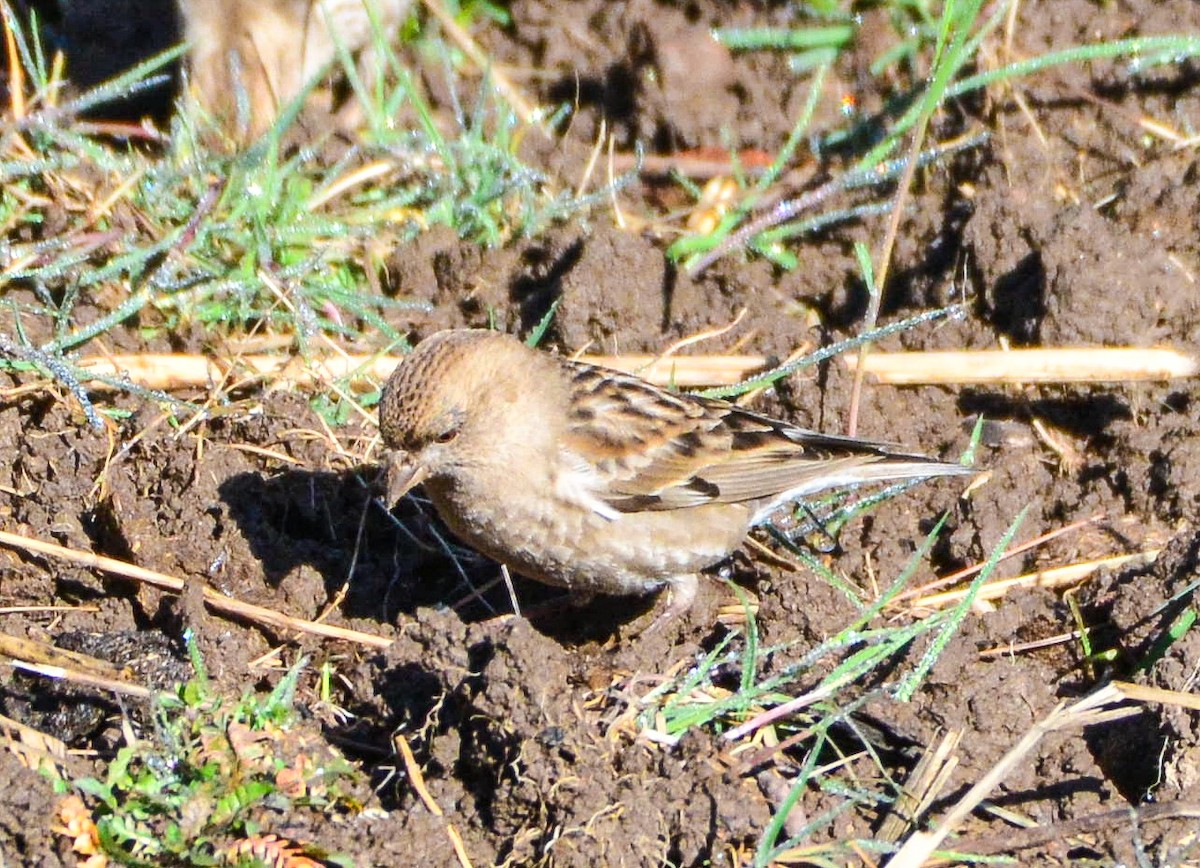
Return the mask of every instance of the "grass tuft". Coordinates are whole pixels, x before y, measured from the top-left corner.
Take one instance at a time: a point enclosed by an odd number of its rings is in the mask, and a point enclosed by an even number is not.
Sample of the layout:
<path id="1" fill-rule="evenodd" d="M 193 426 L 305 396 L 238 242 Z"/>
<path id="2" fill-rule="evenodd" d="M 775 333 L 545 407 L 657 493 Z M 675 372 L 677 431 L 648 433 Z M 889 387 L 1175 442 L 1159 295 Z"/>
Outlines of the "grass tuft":
<path id="1" fill-rule="evenodd" d="M 315 343 L 382 353 L 407 346 L 396 324 L 411 309 L 428 309 L 389 283 L 390 250 L 439 225 L 483 246 L 495 246 L 536 233 L 598 202 L 557 188 L 518 155 L 527 127 L 484 79 L 468 109 L 457 96 L 458 72 L 435 32 L 415 49 L 442 57 L 456 106 L 451 128 L 437 120 L 414 71 L 405 66 L 381 33 L 375 39 L 382 64 L 369 84 L 343 51 L 347 77 L 362 103 L 364 138 L 351 146 L 321 135 L 297 149 L 288 141 L 307 94 L 298 95 L 263 139 L 239 153 L 195 105 L 185 98 L 168 134 L 149 136 L 164 145 L 147 147 L 99 133 L 81 112 L 148 86 L 180 50 L 165 53 L 61 106 L 61 82 L 34 35 L 6 11 L 5 22 L 21 72 L 9 117 L 0 130 L 0 216 L 6 230 L 0 261 L 0 353 L 8 369 L 34 369 L 77 397 L 90 424 L 100 425 L 100 415 L 79 384 L 86 379 L 72 360 L 117 329 L 135 328 L 150 343 L 201 332 L 210 346 L 238 336 L 287 337 L 293 351 L 307 357 Z M 462 13 L 489 17 L 500 11 L 487 3 L 469 3 Z M 138 391 L 139 397 L 171 403 L 170 397 Z"/>
<path id="2" fill-rule="evenodd" d="M 218 695 L 191 646 L 195 676 L 172 692 L 156 698 L 154 739 L 134 741 L 120 748 L 101 778 L 83 778 L 70 785 L 58 780 L 58 789 L 74 791 L 62 813 L 73 815 L 76 841 L 84 829 L 92 851 L 126 865 L 186 865 L 239 864 L 272 838 L 271 827 L 294 810 L 306 809 L 328 814 L 342 814 L 360 809 L 349 788 L 360 781 L 358 770 L 329 747 L 296 728 L 295 691 L 307 658 L 299 659 L 266 697 L 249 693 L 236 700 Z M 304 847 L 289 847 L 293 855 L 329 856 Z"/>

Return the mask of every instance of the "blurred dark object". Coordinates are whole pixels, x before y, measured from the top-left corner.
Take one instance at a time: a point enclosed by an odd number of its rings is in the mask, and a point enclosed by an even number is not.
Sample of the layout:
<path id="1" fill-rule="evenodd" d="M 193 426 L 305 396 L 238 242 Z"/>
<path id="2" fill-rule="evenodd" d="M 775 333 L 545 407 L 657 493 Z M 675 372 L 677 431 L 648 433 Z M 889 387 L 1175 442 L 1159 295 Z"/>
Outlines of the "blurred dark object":
<path id="1" fill-rule="evenodd" d="M 10 5 L 30 35 L 31 12 L 35 14 L 43 47 L 48 58 L 57 50 L 66 56 L 66 76 L 76 90 L 87 90 L 178 44 L 183 38 L 182 21 L 176 0 L 10 0 Z M 154 86 L 100 105 L 89 113 L 94 117 L 117 120 L 136 120 L 149 116 L 160 122 L 169 117 L 179 85 L 179 63 L 165 70 L 169 79 Z"/>

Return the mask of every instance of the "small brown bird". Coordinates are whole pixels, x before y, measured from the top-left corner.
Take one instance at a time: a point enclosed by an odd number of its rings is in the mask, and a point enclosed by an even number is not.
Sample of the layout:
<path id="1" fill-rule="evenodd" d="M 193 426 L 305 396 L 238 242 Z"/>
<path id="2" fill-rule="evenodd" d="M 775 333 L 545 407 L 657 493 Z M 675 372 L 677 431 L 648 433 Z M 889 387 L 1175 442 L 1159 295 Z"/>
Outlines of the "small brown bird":
<path id="1" fill-rule="evenodd" d="M 395 31 L 411 10 L 413 0 L 178 0 L 186 38 L 190 44 L 189 67 L 194 89 L 202 105 L 232 128 L 238 99 L 244 93 L 248 111 L 248 136 L 257 137 L 273 124 L 279 110 L 299 94 L 310 79 L 338 59 L 339 48 L 351 55 L 370 54 L 375 25 L 384 36 Z M 359 56 L 360 74 L 370 79 L 369 68 L 378 64 Z"/>
<path id="2" fill-rule="evenodd" d="M 404 359 L 388 380 L 378 409 L 383 440 L 393 451 L 388 466 L 389 505 L 421 483 L 444 522 L 466 543 L 522 575 L 585 596 L 646 594 L 668 586 L 673 595 L 657 626 L 688 608 L 696 595 L 699 571 L 731 555 L 751 529 L 782 505 L 820 490 L 864 482 L 968 474 L 971 468 L 891 451 L 879 444 L 811 431 L 744 410 L 724 401 L 671 393 L 633 376 L 572 361 L 529 348 L 511 336 L 483 330 L 449 330 L 429 336 Z"/>

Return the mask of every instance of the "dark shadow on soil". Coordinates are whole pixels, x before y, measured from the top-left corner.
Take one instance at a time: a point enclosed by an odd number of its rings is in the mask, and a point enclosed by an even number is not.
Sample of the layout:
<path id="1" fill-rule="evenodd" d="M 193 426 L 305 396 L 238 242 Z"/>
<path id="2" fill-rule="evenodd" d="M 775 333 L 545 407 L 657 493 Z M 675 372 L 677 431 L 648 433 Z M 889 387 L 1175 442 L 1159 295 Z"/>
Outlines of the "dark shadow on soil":
<path id="1" fill-rule="evenodd" d="M 1106 779 L 1130 805 L 1141 804 L 1150 796 L 1161 777 L 1160 760 L 1167 745 L 1167 738 L 1157 714 L 1148 709 L 1142 714 L 1135 717 L 1085 729 L 1083 738 L 1097 764 L 1103 771 Z"/>
<path id="2" fill-rule="evenodd" d="M 266 583 L 275 588 L 295 579 L 300 567 L 312 568 L 322 577 L 325 598 L 331 598 L 348 584 L 343 610 L 345 615 L 392 623 L 402 614 L 411 614 L 417 607 L 445 605 L 459 590 L 457 583 L 443 578 L 454 574 L 447 555 L 442 554 L 435 533 L 416 505 L 406 501 L 394 516 L 386 511 L 375 492 L 363 484 L 377 473 L 374 467 L 342 474 L 291 470 L 267 476 L 257 473 L 234 474 L 219 485 L 219 494 L 261 566 Z M 486 581 L 484 573 L 468 552 L 455 552 L 464 571 L 476 581 Z"/>
<path id="3" fill-rule="evenodd" d="M 370 492 L 353 492 L 345 477 L 330 472 L 285 471 L 268 476 L 258 473 L 237 474 L 223 481 L 217 489 L 263 568 L 265 580 L 275 587 L 300 564 L 312 564 L 326 577 L 331 589 L 345 580 L 349 557 L 355 544 L 356 526 Z"/>
<path id="4" fill-rule="evenodd" d="M 595 108 L 611 121 L 622 122 L 627 120 L 633 115 L 636 104 L 636 78 L 630 67 L 622 62 L 612 65 L 599 76 L 574 76 L 551 83 L 547 89 L 547 95 L 554 103 L 566 103 Z"/>
<path id="5" fill-rule="evenodd" d="M 1190 529 L 1178 535 L 1153 565 L 1120 571 L 1109 579 L 1102 593 L 1095 593 L 1082 613 L 1088 624 L 1102 624 L 1104 628 L 1094 631 L 1094 653 L 1116 652 L 1109 677 L 1129 681 L 1142 680 L 1145 671 L 1170 672 L 1173 662 L 1182 661 L 1189 671 L 1194 664 L 1191 652 L 1198 644 L 1192 630 L 1182 633 L 1175 628 L 1190 621 L 1195 605 L 1197 568 L 1200 563 L 1200 533 Z M 1172 744 L 1175 713 L 1168 706 L 1146 705 L 1141 715 L 1086 729 L 1084 739 L 1095 760 L 1124 798 L 1134 805 L 1152 799 L 1177 748 Z"/>
<path id="6" fill-rule="evenodd" d="M 512 601 L 497 564 L 458 543 L 418 491 L 390 511 L 360 481 L 372 477 L 374 467 L 342 474 L 288 470 L 268 477 L 258 473 L 235 474 L 219 485 L 220 495 L 262 569 L 266 582 L 275 589 L 296 579 L 301 567 L 311 568 L 321 576 L 325 598 L 333 598 L 349 583 L 341 610 L 344 616 L 393 623 L 422 609 L 452 607 L 468 624 L 513 611 Z M 589 601 L 571 600 L 564 591 L 511 575 L 513 588 L 522 612 L 538 630 L 568 645 L 608 639 L 618 634 L 621 626 L 655 608 L 657 595 L 640 598 L 597 597 Z"/>
<path id="7" fill-rule="evenodd" d="M 1035 251 L 1028 254 L 1008 273 L 999 278 L 989 292 L 985 292 L 980 298 L 980 316 L 994 326 L 998 334 L 1005 335 L 1017 346 L 1032 346 L 1037 344 L 1040 336 L 1041 324 L 1046 312 L 1046 280 L 1045 267 L 1040 253 Z"/>
<path id="8" fill-rule="evenodd" d="M 563 279 L 579 262 L 584 245 L 582 239 L 569 244 L 564 250 L 554 250 L 538 245 L 530 245 L 521 256 L 522 274 L 514 279 L 510 291 L 510 299 L 519 314 L 521 334 L 526 334 L 542 322 L 555 303 L 561 300 L 563 293 Z"/>
<path id="9" fill-rule="evenodd" d="M 989 420 L 1019 420 L 1040 419 L 1057 429 L 1076 437 L 1093 439 L 1111 436 L 1110 428 L 1116 422 L 1131 418 L 1131 411 L 1126 401 L 1119 395 L 1108 392 L 1028 399 L 1016 395 L 980 390 L 964 389 L 959 398 L 959 406 L 964 415 L 978 414 Z"/>

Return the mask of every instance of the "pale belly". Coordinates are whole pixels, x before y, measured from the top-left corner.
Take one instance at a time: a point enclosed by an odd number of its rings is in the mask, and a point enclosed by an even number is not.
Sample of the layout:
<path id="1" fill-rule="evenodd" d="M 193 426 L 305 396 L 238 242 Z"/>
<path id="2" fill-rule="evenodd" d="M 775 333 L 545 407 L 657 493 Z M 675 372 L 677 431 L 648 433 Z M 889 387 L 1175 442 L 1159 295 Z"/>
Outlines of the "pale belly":
<path id="1" fill-rule="evenodd" d="M 431 485 L 426 487 L 440 516 L 462 541 L 527 578 L 583 592 L 619 595 L 644 594 L 659 589 L 673 578 L 694 573 L 727 557 L 740 543 L 748 530 L 750 510 L 731 504 L 709 505 L 680 510 L 621 513 L 612 518 L 581 510 L 555 509 L 550 499 L 516 497 L 497 503 L 488 503 Z"/>

